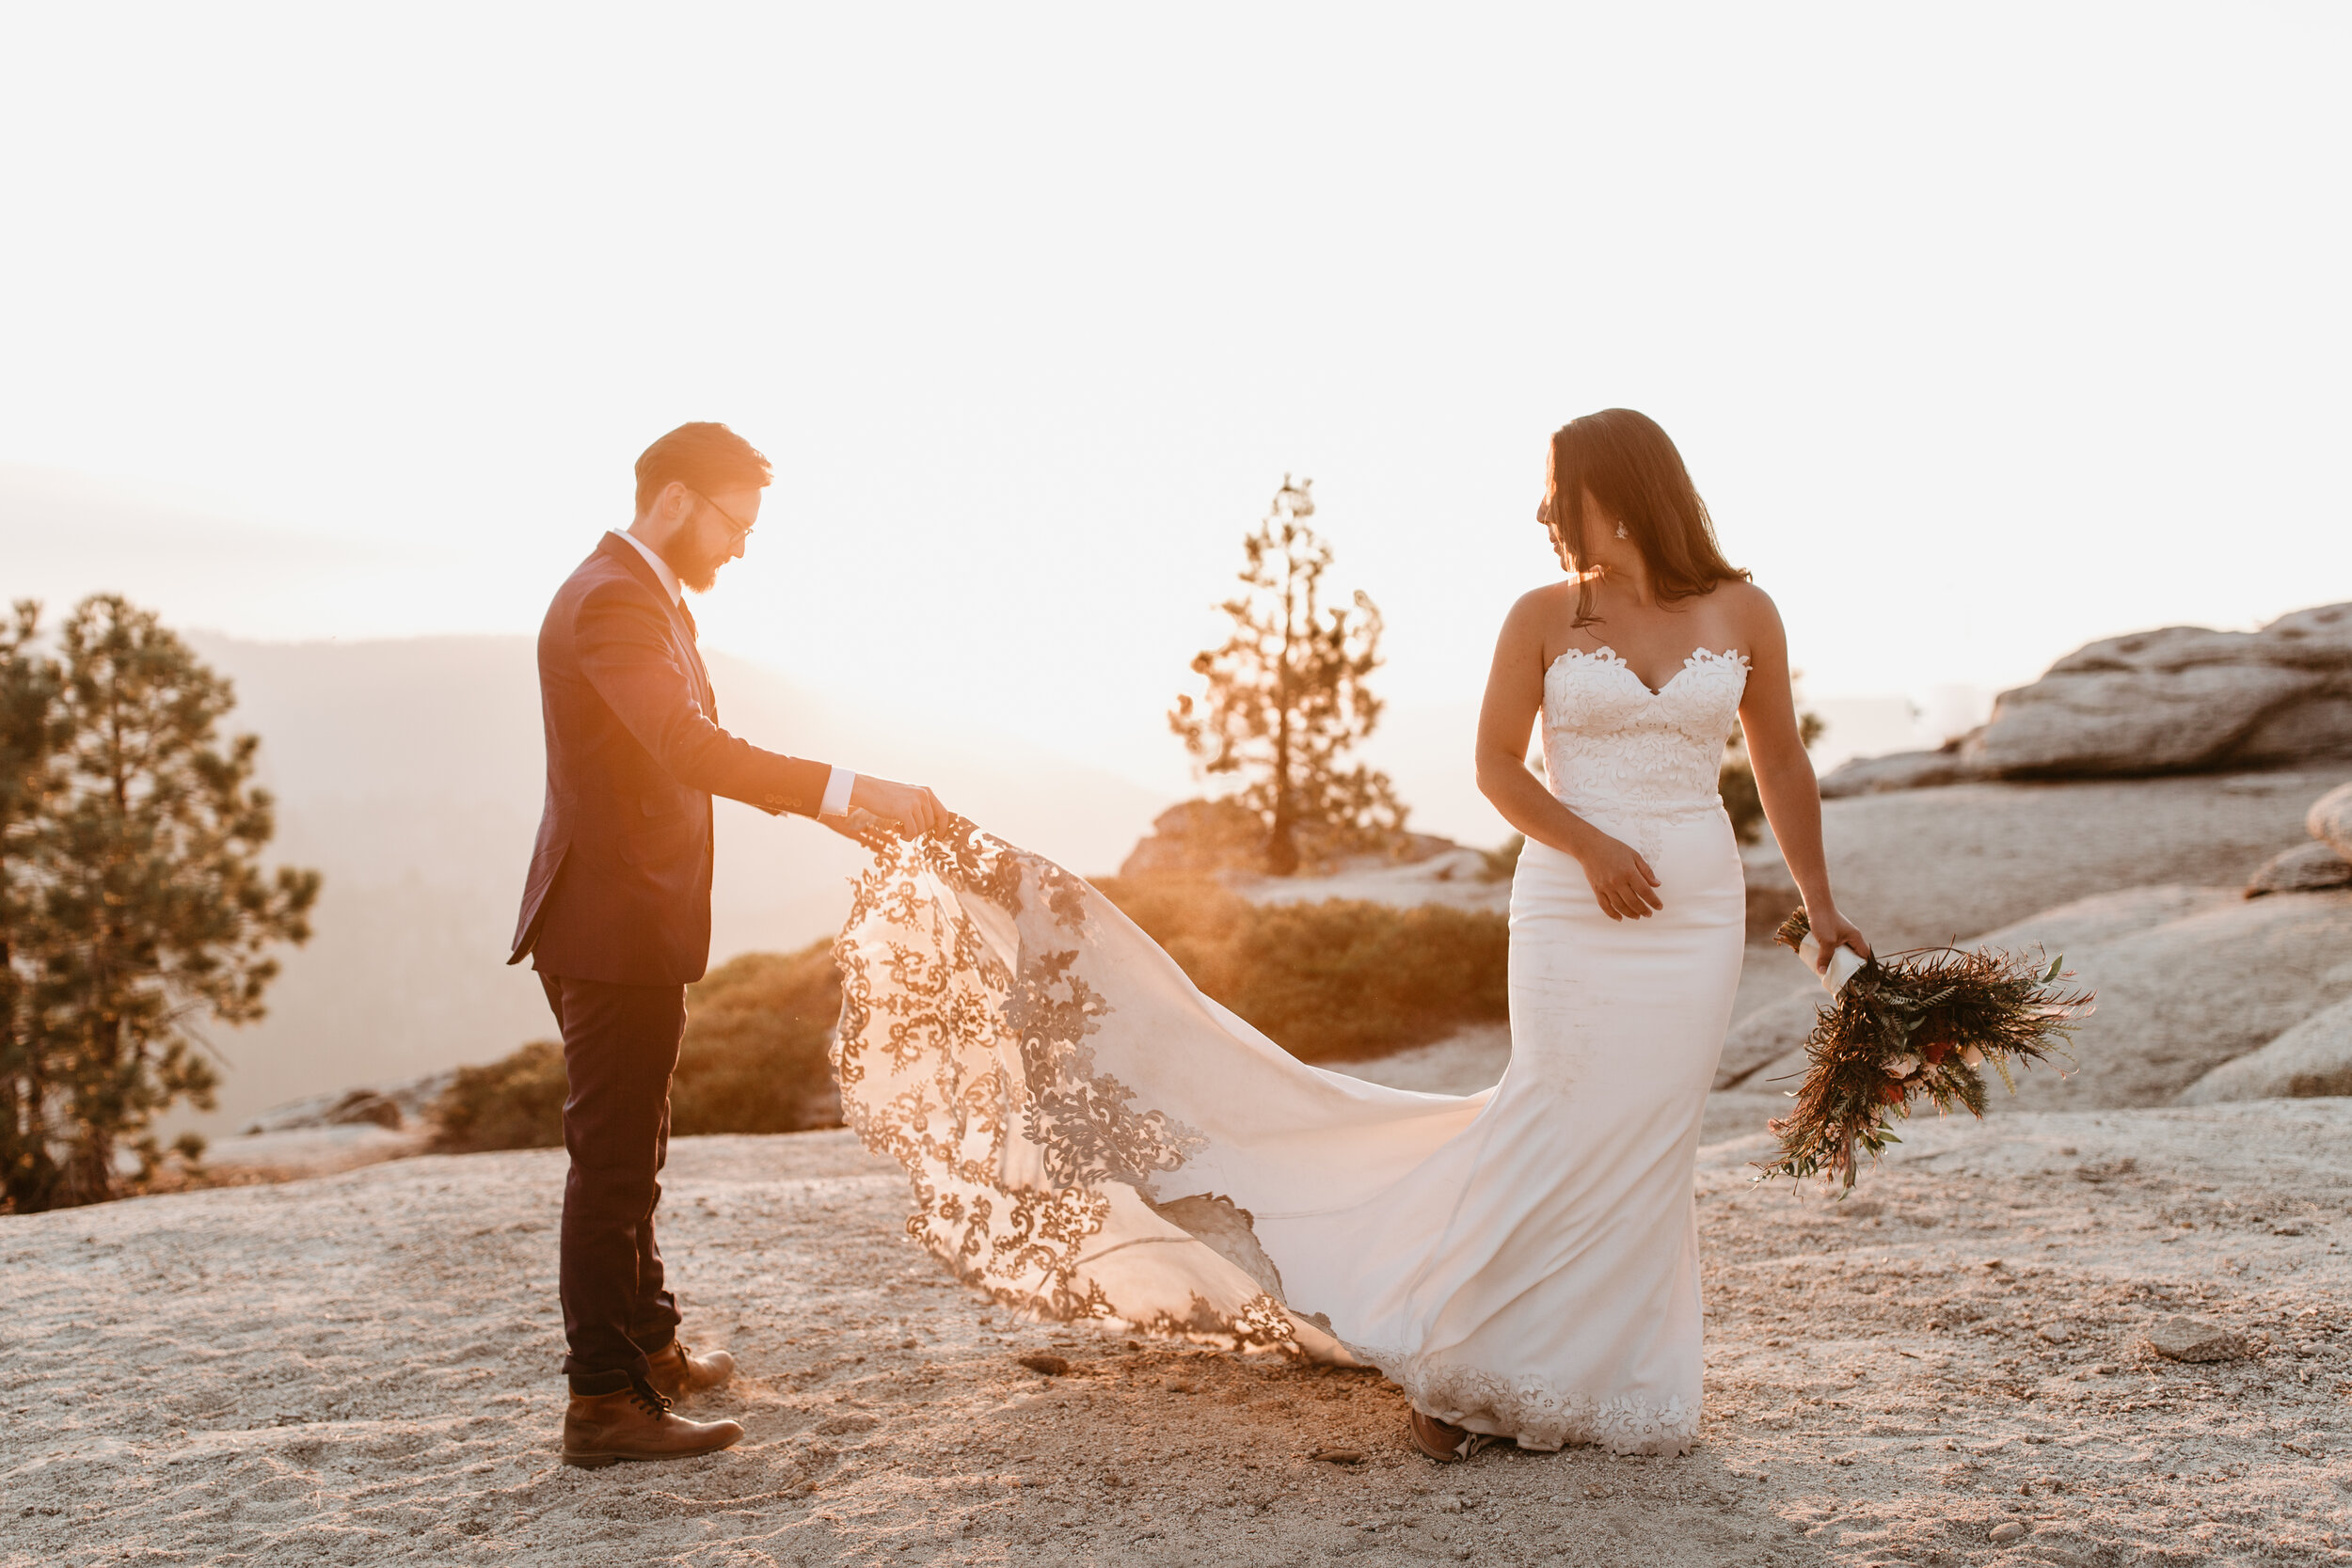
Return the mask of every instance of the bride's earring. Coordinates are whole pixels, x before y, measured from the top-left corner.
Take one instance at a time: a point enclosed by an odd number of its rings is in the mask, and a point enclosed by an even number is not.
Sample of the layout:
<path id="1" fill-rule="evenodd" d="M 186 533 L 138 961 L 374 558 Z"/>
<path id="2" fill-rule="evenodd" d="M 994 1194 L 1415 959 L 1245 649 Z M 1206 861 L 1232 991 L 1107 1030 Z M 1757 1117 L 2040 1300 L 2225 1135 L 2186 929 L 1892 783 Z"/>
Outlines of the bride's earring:
<path id="1" fill-rule="evenodd" d="M 1629 534 L 1625 525 L 1621 519 L 1617 524 L 1615 530 L 1615 537 L 1620 540 L 1629 539 Z"/>

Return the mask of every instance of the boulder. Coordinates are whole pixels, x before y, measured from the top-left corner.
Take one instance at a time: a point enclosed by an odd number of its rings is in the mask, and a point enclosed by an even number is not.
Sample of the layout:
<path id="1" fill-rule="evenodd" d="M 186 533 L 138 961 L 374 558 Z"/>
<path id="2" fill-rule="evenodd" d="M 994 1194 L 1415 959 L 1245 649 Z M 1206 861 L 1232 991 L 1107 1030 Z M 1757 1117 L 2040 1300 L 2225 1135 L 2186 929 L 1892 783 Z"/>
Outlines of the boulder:
<path id="1" fill-rule="evenodd" d="M 1759 1092 L 1795 1089 L 1806 1065 L 1798 1050 L 1813 1027 L 1820 1007 L 1827 999 L 1822 991 L 1810 988 L 1760 1006 L 1736 1022 L 1729 1030 L 1711 1087 L 1719 1091 L 1741 1085 Z"/>
<path id="2" fill-rule="evenodd" d="M 1263 866 L 1266 832 L 1257 814 L 1231 800 L 1196 800 L 1173 805 L 1154 819 L 1152 833 L 1138 842 L 1119 870 L 1121 877 L 1210 875 L 1231 870 L 1259 870 Z"/>
<path id="3" fill-rule="evenodd" d="M 2249 879 L 2244 895 L 2250 898 L 2278 893 L 2310 891 L 2352 885 L 2352 862 L 2347 862 L 2326 843 L 2312 843 L 2296 847 L 2272 857 Z"/>
<path id="4" fill-rule="evenodd" d="M 2307 828 L 2313 839 L 2328 846 L 2341 858 L 2352 863 L 2352 783 L 2347 783 L 2328 792 L 2312 804 L 2306 819 Z"/>
<path id="5" fill-rule="evenodd" d="M 1744 1084 L 1749 1089 L 1794 1090 L 1807 1066 L 1801 1049 L 1827 998 L 1816 984 L 1761 1006 L 1736 1021 L 1729 1031 L 1713 1086 L 1719 1090 Z M 2025 924 L 2035 927 L 2034 938 L 2070 955 L 2098 942 L 2119 939 L 2197 911 L 2220 906 L 2229 896 L 2218 890 L 2171 886 L 2085 899 L 2046 912 Z M 2010 940 L 2016 927 L 1957 945 L 2025 945 Z"/>
<path id="6" fill-rule="evenodd" d="M 2029 686 L 2000 694 L 1988 725 L 1962 743 L 1963 757 L 1994 777 L 2112 775 L 2195 770 L 2251 761 L 2227 753 L 2269 710 L 2312 692 L 2323 680 L 2312 672 L 2232 664 L 2159 670 L 2092 668 L 2052 673 Z M 2154 633 L 2125 644 L 2157 643 L 2166 634 Z"/>
<path id="7" fill-rule="evenodd" d="M 246 1136 L 367 1125 L 397 1130 L 430 1121 L 431 1108 L 455 1079 L 455 1069 L 443 1069 L 377 1090 L 365 1088 L 327 1092 L 271 1107 L 246 1122 L 237 1135 Z"/>
<path id="8" fill-rule="evenodd" d="M 1981 778 L 2091 777 L 2284 766 L 2352 754 L 2352 602 L 2297 610 L 2248 634 L 2178 626 L 2093 642 L 2057 661 L 2036 683 L 2000 694 L 1989 722 L 1946 752 L 1903 753 L 1848 764 L 1823 780 L 1823 794 L 1833 797 Z"/>
<path id="9" fill-rule="evenodd" d="M 2057 1111 L 2168 1103 L 2220 1065 L 2258 1050 L 2315 1013 L 2352 997 L 2352 891 L 2285 894 L 2249 902 L 2237 889 L 2163 886 L 2123 890 L 2077 901 L 1960 943 L 2062 956 L 2078 984 L 2097 991 L 2097 1006 L 2074 1037 L 2073 1061 L 2029 1069 L 2018 1077 L 2014 1097 L 1994 1084 L 1989 1111 Z M 1734 1024 L 1717 1083 L 1793 1088 L 1806 1067 L 1799 1046 L 1811 1026 L 1817 997 L 1802 995 L 1760 1009 Z"/>
<path id="10" fill-rule="evenodd" d="M 2262 1099 L 2352 1096 L 2352 1000 L 2323 1008 L 2252 1053 L 2225 1063 L 2203 1075 L 2179 1096 L 2180 1104 L 2201 1104 Z"/>
<path id="11" fill-rule="evenodd" d="M 1770 941 L 1788 916 L 1803 903 L 1803 897 L 1776 847 L 1766 844 L 1742 847 L 1740 850 L 1745 886 L 1745 920 L 1747 940 L 1751 942 Z"/>
<path id="12" fill-rule="evenodd" d="M 1958 742 L 1942 749 L 1851 758 L 1820 779 L 1820 792 L 1825 800 L 1949 784 L 1989 776 L 1981 767 L 1961 757 Z"/>
<path id="13" fill-rule="evenodd" d="M 1166 810 L 1154 820 L 1152 833 L 1138 842 L 1120 869 L 1120 877 L 1248 875 L 1263 871 L 1267 832 L 1258 815 L 1235 800 L 1230 799 L 1186 800 Z M 1409 832 L 1367 835 L 1307 824 L 1295 830 L 1294 839 L 1305 874 L 1312 876 L 1421 863 L 1450 854 L 1471 853 L 1451 840 L 1436 835 Z"/>
<path id="14" fill-rule="evenodd" d="M 1508 876 L 1496 876 L 1487 854 L 1457 845 L 1429 858 L 1401 861 L 1385 855 L 1362 856 L 1315 866 L 1285 879 L 1233 871 L 1221 879 L 1228 887 L 1251 902 L 1263 905 L 1312 904 L 1333 899 L 1367 901 L 1402 909 L 1433 904 L 1460 909 L 1507 912 L 1512 883 Z"/>
<path id="15" fill-rule="evenodd" d="M 2313 795 L 2336 779 L 2332 772 L 2273 770 L 2247 774 L 2174 776 L 2152 779 L 1980 784 L 1881 794 L 1831 803 L 1822 816 L 1833 884 L 1840 904 L 1880 947 L 1890 950 L 1960 940 L 2098 895 L 2147 884 L 2205 889 L 2244 878 L 2246 867 L 2300 831 Z M 1719 1073 L 1719 1085 L 1764 1085 L 1756 1070 L 1789 1053 L 1805 1035 L 1820 994 L 1796 960 L 1774 949 L 1750 951 Z M 1785 889 L 1765 891 L 1761 879 L 1787 875 L 1767 843 L 1743 848 L 1755 939 Z M 2140 911 L 2153 920 L 2162 903 Z"/>
<path id="16" fill-rule="evenodd" d="M 401 1129 L 405 1119 L 401 1106 L 395 1100 L 382 1093 L 367 1089 L 355 1089 L 346 1093 L 325 1112 L 324 1121 L 330 1126 L 370 1124 L 391 1130 Z"/>
<path id="17" fill-rule="evenodd" d="M 1983 783 L 1881 794 L 1828 803 L 1822 818 L 1832 885 L 1840 907 L 1880 945 L 1897 949 L 1965 939 L 2098 894 L 2146 885 L 2243 886 L 2249 869 L 2304 836 L 2304 819 L 2313 798 L 2343 776 L 2336 770 L 2279 770 L 2239 774 L 2026 783 Z"/>

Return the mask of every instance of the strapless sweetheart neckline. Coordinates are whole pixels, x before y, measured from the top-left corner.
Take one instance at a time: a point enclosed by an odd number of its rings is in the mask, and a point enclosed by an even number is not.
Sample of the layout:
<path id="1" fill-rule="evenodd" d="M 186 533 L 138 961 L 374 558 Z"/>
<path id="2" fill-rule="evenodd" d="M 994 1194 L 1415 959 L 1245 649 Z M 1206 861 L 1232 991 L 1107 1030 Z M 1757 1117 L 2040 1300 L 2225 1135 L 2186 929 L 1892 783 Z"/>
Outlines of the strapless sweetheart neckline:
<path id="1" fill-rule="evenodd" d="M 1703 646 L 1693 649 L 1662 686 L 1652 687 L 1632 670 L 1629 662 L 1611 646 L 1604 644 L 1597 651 L 1575 648 L 1566 649 L 1548 667 L 1547 672 L 1572 657 L 1588 659 L 1622 670 L 1653 697 L 1661 696 L 1703 658 L 1737 660 L 1742 657 L 1734 650 L 1712 650 Z"/>

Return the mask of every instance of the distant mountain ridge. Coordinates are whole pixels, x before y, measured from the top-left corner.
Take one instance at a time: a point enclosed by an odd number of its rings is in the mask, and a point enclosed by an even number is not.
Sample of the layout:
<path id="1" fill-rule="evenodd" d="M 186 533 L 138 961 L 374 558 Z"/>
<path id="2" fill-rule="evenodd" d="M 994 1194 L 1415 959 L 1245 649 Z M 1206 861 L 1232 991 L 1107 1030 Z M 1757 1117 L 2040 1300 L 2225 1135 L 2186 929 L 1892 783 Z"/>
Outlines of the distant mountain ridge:
<path id="1" fill-rule="evenodd" d="M 545 787 L 535 663 L 530 638 L 476 636 L 348 642 L 263 643 L 195 632 L 188 641 L 237 688 L 226 729 L 261 735 L 262 780 L 280 800 L 275 859 L 321 868 L 326 879 L 310 944 L 288 952 L 261 1025 L 212 1033 L 227 1063 L 217 1114 L 176 1116 L 171 1124 L 225 1132 L 261 1109 L 303 1095 L 397 1080 L 503 1054 L 524 1040 L 552 1034 L 545 1003 L 528 968 L 502 964 Z M 991 830 L 1085 873 L 1115 867 L 1167 800 L 1134 784 L 961 721 L 846 708 L 754 664 L 720 654 L 710 658 L 723 724 L 761 746 L 931 784 L 950 804 Z M 720 800 L 713 955 L 800 948 L 838 925 L 863 851 L 821 828 Z"/>

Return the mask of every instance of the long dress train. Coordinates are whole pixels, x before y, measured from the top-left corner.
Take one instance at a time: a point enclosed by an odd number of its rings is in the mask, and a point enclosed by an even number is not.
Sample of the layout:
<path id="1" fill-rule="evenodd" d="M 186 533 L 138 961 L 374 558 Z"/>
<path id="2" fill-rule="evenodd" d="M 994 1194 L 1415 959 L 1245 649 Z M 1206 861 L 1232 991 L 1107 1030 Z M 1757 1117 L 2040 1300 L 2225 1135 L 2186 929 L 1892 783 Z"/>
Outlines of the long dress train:
<path id="1" fill-rule="evenodd" d="M 1462 1098 L 1391 1089 L 1298 1062 L 1199 989 L 1106 898 L 1056 864 L 974 831 L 879 847 L 836 947 L 846 998 L 835 1054 L 847 1120 L 866 1143 L 906 1165 L 916 1203 L 906 1230 L 967 1283 L 1036 1314 L 1294 1348 L 1320 1359 L 1376 1366 L 1429 1415 L 1536 1449 L 1596 1441 L 1623 1453 L 1687 1451 L 1701 1412 L 1701 1319 L 1692 1172 L 1702 1112 L 1726 1029 L 1740 961 L 1744 907 L 1737 846 L 1715 789 L 1716 766 L 1746 681 L 1744 658 L 1700 650 L 1657 692 L 1612 654 L 1567 654 L 1546 673 L 1543 733 L 1549 786 L 1573 811 L 1640 849 L 1660 879 L 1663 911 L 1643 921 L 1610 921 L 1571 858 L 1532 842 L 1520 856 L 1510 902 L 1511 1064 L 1496 1087 Z"/>

